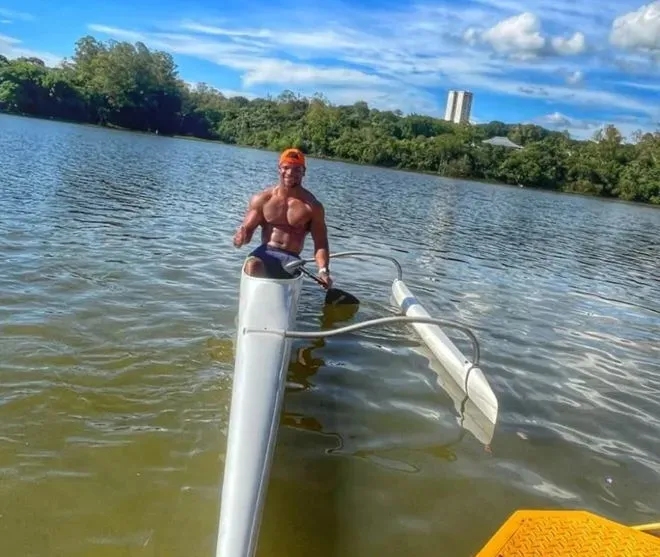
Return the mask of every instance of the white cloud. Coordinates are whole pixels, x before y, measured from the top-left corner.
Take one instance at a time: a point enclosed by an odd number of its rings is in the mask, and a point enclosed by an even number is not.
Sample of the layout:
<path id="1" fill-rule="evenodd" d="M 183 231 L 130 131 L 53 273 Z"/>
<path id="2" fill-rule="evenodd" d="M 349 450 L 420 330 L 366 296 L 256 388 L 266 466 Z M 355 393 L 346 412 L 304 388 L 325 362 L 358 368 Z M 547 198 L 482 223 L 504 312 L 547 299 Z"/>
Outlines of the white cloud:
<path id="1" fill-rule="evenodd" d="M 204 84 L 206 87 L 214 89 L 218 92 L 229 98 L 232 97 L 244 97 L 250 100 L 258 97 L 253 93 L 245 91 L 223 88 L 215 88 L 205 82 Z M 203 83 L 199 82 L 184 81 L 185 85 L 191 90 L 193 91 L 199 86 Z"/>
<path id="2" fill-rule="evenodd" d="M 268 84 L 276 84 L 290 87 L 299 85 L 310 84 L 321 86 L 331 85 L 364 86 L 386 85 L 388 81 L 379 76 L 352 69 L 304 64 L 268 57 L 268 47 L 263 46 L 202 38 L 186 34 L 164 33 L 145 34 L 97 24 L 88 26 L 92 30 L 130 41 L 141 41 L 176 53 L 197 56 L 222 65 L 245 72 L 242 77 L 243 85 L 248 88 L 255 85 Z M 232 32 L 217 28 L 187 24 L 187 29 L 202 28 L 207 33 L 229 36 L 269 36 L 267 32 L 236 31 Z M 291 41 L 290 37 L 285 41 Z"/>
<path id="3" fill-rule="evenodd" d="M 616 87 L 594 88 L 585 82 L 585 76 L 602 83 L 604 74 L 615 65 L 611 55 L 601 50 L 620 4 L 607 0 L 595 7 L 564 0 L 554 4 L 538 0 L 525 4 L 520 0 L 477 0 L 465 5 L 445 4 L 414 4 L 403 7 L 366 10 L 355 5 L 344 11 L 336 2 L 301 12 L 305 28 L 273 22 L 272 14 L 264 10 L 241 22 L 211 19 L 185 20 L 146 32 L 92 24 L 90 30 L 124 40 L 141 41 L 153 48 L 206 60 L 238 72 L 244 93 L 275 94 L 285 88 L 306 95 L 321 91 L 333 102 L 344 104 L 362 100 L 377 108 L 390 108 L 441 115 L 448 88 L 469 88 L 478 95 L 492 93 L 506 96 L 541 100 L 549 113 L 556 106 L 575 106 L 585 111 L 626 112 L 647 116 L 657 110 L 643 99 L 643 91 L 617 92 Z M 634 55 L 626 55 L 626 64 Z"/>
<path id="4" fill-rule="evenodd" d="M 234 97 L 244 97 L 250 100 L 257 98 L 256 94 L 240 90 L 222 88 L 218 90 L 225 96 L 229 98 Z"/>
<path id="5" fill-rule="evenodd" d="M 660 60 L 656 61 L 652 55 L 637 53 L 628 53 L 624 55 L 616 56 L 612 57 L 612 63 L 616 69 L 622 71 L 631 76 L 634 75 L 644 76 L 657 75 L 660 68 Z"/>
<path id="6" fill-rule="evenodd" d="M 558 54 L 565 55 L 577 55 L 583 53 L 586 49 L 586 39 L 583 33 L 577 31 L 573 36 L 567 39 L 562 37 L 554 37 L 551 42 L 554 49 Z"/>
<path id="7" fill-rule="evenodd" d="M 578 2 L 574 0 L 473 0 L 478 4 L 490 8 L 494 13 L 515 14 L 527 11 L 531 11 L 538 15 L 541 20 L 560 28 L 580 28 L 583 32 L 596 30 L 603 24 L 609 25 L 610 21 L 619 13 L 626 0 L 600 0 L 596 6 L 589 2 Z"/>
<path id="8" fill-rule="evenodd" d="M 502 21 L 481 34 L 481 39 L 491 45 L 495 51 L 524 58 L 537 55 L 546 47 L 546 39 L 541 35 L 539 18 L 531 13 L 527 12 Z"/>
<path id="9" fill-rule="evenodd" d="M 587 108 L 600 107 L 623 110 L 646 116 L 655 116 L 658 112 L 658 108 L 652 104 L 618 93 L 601 89 L 576 88 L 568 86 L 556 85 L 531 85 L 527 82 L 504 78 L 476 75 L 463 76 L 463 82 L 473 89 L 477 88 L 520 97 L 529 97 L 543 100 L 547 102 L 568 104 Z"/>
<path id="10" fill-rule="evenodd" d="M 660 1 L 645 5 L 634 11 L 616 18 L 613 23 L 610 35 L 610 41 L 613 45 L 623 49 L 629 50 L 654 51 L 660 52 Z"/>
<path id="11" fill-rule="evenodd" d="M 581 54 L 587 49 L 586 36 L 580 32 L 575 32 L 571 37 L 567 38 L 560 36 L 549 38 L 543 35 L 541 28 L 541 19 L 535 14 L 528 11 L 501 21 L 485 31 L 475 27 L 468 28 L 464 34 L 464 40 L 473 46 L 483 43 L 487 44 L 497 53 L 521 60 L 529 60 L 546 55 L 553 55 L 568 56 Z"/>
<path id="12" fill-rule="evenodd" d="M 202 34 L 226 36 L 229 37 L 236 37 L 269 38 L 273 36 L 272 32 L 266 29 L 252 30 L 236 30 L 198 23 L 194 21 L 189 21 L 181 23 L 181 28 L 190 31 L 197 32 Z"/>
<path id="13" fill-rule="evenodd" d="M 10 59 L 21 57 L 35 57 L 43 60 L 46 65 L 52 67 L 58 66 L 63 61 L 62 57 L 52 53 L 32 50 L 21 46 L 22 41 L 16 38 L 9 36 L 0 34 L 0 54 Z"/>
<path id="14" fill-rule="evenodd" d="M 28 21 L 34 20 L 34 16 L 28 13 L 18 11 L 5 8 L 0 8 L 0 16 L 7 19 L 2 22 L 8 22 L 10 23 L 15 20 Z"/>
<path id="15" fill-rule="evenodd" d="M 481 39 L 481 31 L 474 27 L 469 27 L 464 33 L 463 37 L 465 41 L 471 46 L 477 46 Z"/>
<path id="16" fill-rule="evenodd" d="M 571 72 L 567 75 L 566 80 L 569 85 L 576 85 L 581 84 L 584 80 L 584 73 L 580 70 L 576 70 Z"/>
<path id="17" fill-rule="evenodd" d="M 146 37 L 144 34 L 119 28 L 105 25 L 95 24 L 89 24 L 88 28 L 92 31 L 108 35 L 120 40 L 132 41 L 133 42 L 144 41 Z"/>
<path id="18" fill-rule="evenodd" d="M 197 22 L 184 22 L 181 27 L 185 30 L 204 34 L 237 38 L 246 38 L 258 40 L 263 40 L 260 44 L 264 45 L 266 41 L 277 44 L 323 50 L 330 49 L 334 50 L 340 48 L 360 48 L 362 42 L 353 40 L 338 32 L 332 30 L 314 31 L 302 33 L 297 32 L 279 33 L 266 29 L 242 30 L 236 30 L 196 23 Z"/>
<path id="19" fill-rule="evenodd" d="M 370 106 L 379 108 L 383 110 L 399 110 L 440 117 L 444 115 L 444 109 L 440 109 L 437 104 L 437 96 L 418 89 L 408 87 L 398 88 L 394 87 L 383 89 L 357 89 L 345 88 L 334 88 L 324 91 L 324 95 L 334 104 L 352 104 L 359 100 L 367 102 Z M 306 90 L 305 94 L 312 94 L 313 90 Z"/>
<path id="20" fill-rule="evenodd" d="M 559 112 L 554 112 L 535 119 L 531 122 L 556 131 L 567 131 L 572 138 L 579 139 L 591 139 L 597 131 L 604 128 L 609 125 L 614 125 L 621 133 L 625 140 L 630 141 L 633 139 L 633 134 L 638 131 L 647 132 L 655 131 L 653 124 L 648 121 L 631 119 L 612 120 L 594 119 L 582 119 L 569 116 Z"/>
<path id="21" fill-rule="evenodd" d="M 653 84 L 636 82 L 626 81 L 616 82 L 616 85 L 621 85 L 634 88 L 643 90 L 660 92 L 660 83 Z"/>
<path id="22" fill-rule="evenodd" d="M 585 137 L 585 135 L 592 135 L 596 130 L 604 125 L 602 122 L 591 121 L 568 116 L 559 112 L 555 112 L 538 117 L 534 122 L 553 130 L 562 131 L 567 130 L 574 137 L 576 136 Z"/>
<path id="23" fill-rule="evenodd" d="M 554 128 L 565 128 L 573 126 L 575 122 L 570 118 L 559 112 L 555 112 L 541 117 L 537 121 Z"/>
<path id="24" fill-rule="evenodd" d="M 272 59 L 266 59 L 251 66 L 243 77 L 243 83 L 246 87 L 266 83 L 290 86 L 305 84 L 313 84 L 321 86 L 330 85 L 370 86 L 387 85 L 389 81 L 375 75 L 349 69 L 298 64 L 287 61 Z"/>
<path id="25" fill-rule="evenodd" d="M 20 43 L 21 41 L 20 40 L 6 35 L 0 34 L 0 44 L 4 43 L 5 44 L 9 46 L 10 45 L 15 45 Z"/>

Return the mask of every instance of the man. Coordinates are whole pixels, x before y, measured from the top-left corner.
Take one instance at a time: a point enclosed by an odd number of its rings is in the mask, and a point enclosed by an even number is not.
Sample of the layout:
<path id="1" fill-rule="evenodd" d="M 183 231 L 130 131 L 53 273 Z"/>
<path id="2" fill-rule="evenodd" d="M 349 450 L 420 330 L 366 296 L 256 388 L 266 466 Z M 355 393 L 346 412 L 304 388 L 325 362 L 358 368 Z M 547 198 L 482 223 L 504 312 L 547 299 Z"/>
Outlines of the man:
<path id="1" fill-rule="evenodd" d="M 245 264 L 246 273 L 253 276 L 280 278 L 290 278 L 291 274 L 283 268 L 289 262 L 299 260 L 307 234 L 311 233 L 314 244 L 314 257 L 318 267 L 319 277 L 329 289 L 332 284 L 332 279 L 329 273 L 329 248 L 325 218 L 324 207 L 312 194 L 302 186 L 302 179 L 306 172 L 305 156 L 299 149 L 287 149 L 279 157 L 279 180 L 278 184 L 252 196 L 243 222 L 234 235 L 234 244 L 237 248 L 249 243 L 256 228 L 262 226 L 261 245 L 249 254 Z"/>

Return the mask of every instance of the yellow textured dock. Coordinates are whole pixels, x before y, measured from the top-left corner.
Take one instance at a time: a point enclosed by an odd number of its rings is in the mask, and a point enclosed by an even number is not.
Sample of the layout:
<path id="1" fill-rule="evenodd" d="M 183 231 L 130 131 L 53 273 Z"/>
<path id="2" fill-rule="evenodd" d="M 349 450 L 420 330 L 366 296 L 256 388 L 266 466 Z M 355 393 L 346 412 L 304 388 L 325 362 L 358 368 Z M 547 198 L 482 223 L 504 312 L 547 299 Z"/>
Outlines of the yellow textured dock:
<path id="1" fill-rule="evenodd" d="M 645 557 L 660 557 L 660 539 L 651 535 L 617 523 L 585 511 L 532 511 L 524 510 L 515 512 L 501 527 L 476 557 Z"/>

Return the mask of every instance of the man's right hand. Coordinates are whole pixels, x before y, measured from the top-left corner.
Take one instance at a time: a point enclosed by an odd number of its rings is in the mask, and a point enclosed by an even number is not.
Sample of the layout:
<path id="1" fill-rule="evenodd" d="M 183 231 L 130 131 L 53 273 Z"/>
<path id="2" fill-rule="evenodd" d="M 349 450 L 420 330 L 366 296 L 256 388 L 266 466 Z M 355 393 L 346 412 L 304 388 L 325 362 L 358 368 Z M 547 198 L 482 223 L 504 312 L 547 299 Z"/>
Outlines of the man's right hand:
<path id="1" fill-rule="evenodd" d="M 236 248 L 240 248 L 245 243 L 246 239 L 246 232 L 245 228 L 242 226 L 237 229 L 233 239 L 233 243 Z"/>
<path id="2" fill-rule="evenodd" d="M 247 212 L 242 223 L 237 230 L 233 239 L 234 246 L 238 248 L 250 242 L 254 232 L 259 225 L 263 225 L 264 221 L 263 214 L 263 205 L 268 199 L 269 190 L 253 195 L 250 201 Z"/>

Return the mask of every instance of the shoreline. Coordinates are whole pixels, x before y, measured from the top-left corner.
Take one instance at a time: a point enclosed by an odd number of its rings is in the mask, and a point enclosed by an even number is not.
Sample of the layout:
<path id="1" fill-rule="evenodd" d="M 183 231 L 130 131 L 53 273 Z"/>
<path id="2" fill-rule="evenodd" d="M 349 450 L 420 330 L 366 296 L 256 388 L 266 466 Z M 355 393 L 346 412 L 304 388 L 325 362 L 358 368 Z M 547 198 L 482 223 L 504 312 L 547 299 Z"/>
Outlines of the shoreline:
<path id="1" fill-rule="evenodd" d="M 474 177 L 461 178 L 443 175 L 432 171 L 364 163 L 349 159 L 319 155 L 305 154 L 307 159 L 341 163 L 382 170 L 386 170 L 434 177 L 461 182 L 469 182 L 502 187 L 528 190 L 553 194 L 575 196 L 630 205 L 660 209 L 660 204 L 641 201 L 627 200 L 616 197 L 580 192 L 567 191 L 559 189 L 548 189 L 529 186 L 522 186 Z M 111 124 L 97 124 L 60 118 L 52 116 L 40 116 L 28 114 L 8 112 L 0 110 L 0 116 L 6 116 L 70 124 L 112 131 L 117 131 L 135 134 L 151 136 L 159 138 L 195 141 L 245 149 L 251 149 L 262 152 L 278 153 L 275 149 L 235 143 L 227 143 L 217 139 L 212 139 L 188 135 L 170 134 L 166 135 L 150 131 L 136 130 Z"/>

